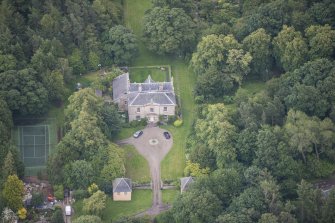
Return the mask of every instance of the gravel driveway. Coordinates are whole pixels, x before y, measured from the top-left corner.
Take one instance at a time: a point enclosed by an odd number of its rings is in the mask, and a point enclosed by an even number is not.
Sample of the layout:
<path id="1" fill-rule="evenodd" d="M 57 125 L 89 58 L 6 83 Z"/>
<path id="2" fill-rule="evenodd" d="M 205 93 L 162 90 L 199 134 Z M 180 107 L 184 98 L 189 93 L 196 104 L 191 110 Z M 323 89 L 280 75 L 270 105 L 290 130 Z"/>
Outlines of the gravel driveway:
<path id="1" fill-rule="evenodd" d="M 123 140 L 119 141 L 118 144 L 129 144 L 133 145 L 140 154 L 148 161 L 153 185 L 153 199 L 152 208 L 148 210 L 146 214 L 154 215 L 159 213 L 162 210 L 167 209 L 162 204 L 161 188 L 160 167 L 160 162 L 170 150 L 173 144 L 173 139 L 172 134 L 170 139 L 165 139 L 163 132 L 168 131 L 157 127 L 148 127 L 143 130 L 143 135 L 138 138 L 133 138 L 133 137 Z"/>

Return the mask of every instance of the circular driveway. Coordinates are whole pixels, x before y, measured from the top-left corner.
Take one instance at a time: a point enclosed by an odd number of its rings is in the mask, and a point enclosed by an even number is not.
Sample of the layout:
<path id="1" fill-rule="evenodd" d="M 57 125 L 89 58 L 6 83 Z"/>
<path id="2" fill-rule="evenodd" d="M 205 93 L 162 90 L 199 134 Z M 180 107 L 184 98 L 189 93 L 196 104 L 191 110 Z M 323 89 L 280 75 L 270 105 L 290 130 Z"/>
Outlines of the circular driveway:
<path id="1" fill-rule="evenodd" d="M 129 144 L 133 145 L 140 154 L 147 160 L 149 164 L 152 181 L 153 197 L 153 204 L 151 209 L 150 209 L 145 213 L 150 214 L 158 214 L 162 206 L 161 188 L 160 169 L 160 162 L 170 150 L 173 144 L 173 137 L 170 132 L 171 139 L 166 139 L 163 134 L 163 133 L 167 131 L 158 127 L 148 127 L 142 130 L 143 134 L 138 138 L 131 137 L 127 139 L 119 141 L 118 144 Z"/>
<path id="2" fill-rule="evenodd" d="M 153 162 L 157 162 L 160 163 L 160 162 L 165 156 L 168 153 L 172 146 L 173 142 L 173 138 L 171 134 L 171 138 L 166 140 L 162 132 L 166 132 L 167 130 L 162 129 L 158 127 L 149 127 L 142 130 L 143 131 L 143 135 L 142 135 L 138 138 L 136 138 L 132 137 L 125 140 L 119 141 L 122 143 L 130 144 L 135 146 L 139 153 L 148 160 L 149 163 Z"/>

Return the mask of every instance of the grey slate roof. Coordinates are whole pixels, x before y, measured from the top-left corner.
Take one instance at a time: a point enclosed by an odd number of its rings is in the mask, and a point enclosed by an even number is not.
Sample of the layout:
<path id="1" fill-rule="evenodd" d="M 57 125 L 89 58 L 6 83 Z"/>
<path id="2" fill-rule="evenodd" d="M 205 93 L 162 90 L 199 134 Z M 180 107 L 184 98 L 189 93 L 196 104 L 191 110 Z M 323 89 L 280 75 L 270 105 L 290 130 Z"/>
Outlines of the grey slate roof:
<path id="1" fill-rule="evenodd" d="M 130 179 L 126 178 L 116 178 L 113 182 L 113 193 L 116 192 L 132 192 L 132 183 Z"/>
<path id="2" fill-rule="evenodd" d="M 114 101 L 119 99 L 122 95 L 127 94 L 128 90 L 129 74 L 127 73 L 125 73 L 119 76 L 114 79 L 112 84 L 113 90 L 113 99 Z"/>
<path id="3" fill-rule="evenodd" d="M 144 92 L 161 91 L 173 91 L 173 87 L 171 82 L 161 82 L 159 83 L 155 82 L 153 83 L 131 83 L 129 87 L 129 92 Z"/>
<path id="4" fill-rule="evenodd" d="M 175 105 L 176 103 L 175 95 L 172 93 L 157 92 L 154 92 L 150 93 L 136 93 L 129 97 L 129 105 L 132 106 L 136 106 L 150 104 L 150 103 L 164 105 Z"/>
<path id="5" fill-rule="evenodd" d="M 151 103 L 163 105 L 176 105 L 176 97 L 174 93 L 173 82 L 156 82 L 152 79 L 150 74 L 144 83 L 129 83 L 129 75 L 130 74 L 126 73 L 119 76 L 113 80 L 113 100 L 115 101 L 127 93 L 128 103 L 129 106 L 139 106 L 149 104 Z"/>
<path id="6" fill-rule="evenodd" d="M 191 183 L 192 184 L 194 181 L 193 177 L 189 176 L 191 177 L 188 177 L 180 178 L 181 184 L 181 191 L 184 191 L 188 189 Z"/>

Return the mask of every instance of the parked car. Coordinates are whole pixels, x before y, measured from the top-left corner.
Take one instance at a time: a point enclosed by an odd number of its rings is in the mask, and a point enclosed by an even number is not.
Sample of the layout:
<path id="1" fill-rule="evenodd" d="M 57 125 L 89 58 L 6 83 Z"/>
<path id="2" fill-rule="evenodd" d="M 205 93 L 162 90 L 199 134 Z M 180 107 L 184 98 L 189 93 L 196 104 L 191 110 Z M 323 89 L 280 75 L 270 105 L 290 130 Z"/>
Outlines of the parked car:
<path id="1" fill-rule="evenodd" d="M 169 133 L 170 132 L 164 132 L 163 134 L 166 139 L 170 139 L 171 137 Z"/>
<path id="2" fill-rule="evenodd" d="M 141 130 L 138 131 L 133 134 L 134 139 L 135 138 L 139 138 L 143 133 L 143 131 Z"/>
<path id="3" fill-rule="evenodd" d="M 67 216 L 71 216 L 71 212 L 72 212 L 71 206 L 67 205 L 66 207 L 65 205 L 65 215 Z"/>

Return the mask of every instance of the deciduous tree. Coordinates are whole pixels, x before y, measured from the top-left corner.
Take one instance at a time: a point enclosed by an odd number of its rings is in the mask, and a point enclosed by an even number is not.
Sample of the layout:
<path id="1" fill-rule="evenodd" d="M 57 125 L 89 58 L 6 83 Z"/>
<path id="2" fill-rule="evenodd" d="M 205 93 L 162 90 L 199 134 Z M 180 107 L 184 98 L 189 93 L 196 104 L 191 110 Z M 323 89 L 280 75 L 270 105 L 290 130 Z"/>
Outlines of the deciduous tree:
<path id="1" fill-rule="evenodd" d="M 111 28 L 108 32 L 103 43 L 103 48 L 105 55 L 105 62 L 108 64 L 113 64 L 122 65 L 129 64 L 136 54 L 137 50 L 137 43 L 136 36 L 132 32 L 132 31 L 122 25 L 118 25 Z"/>
<path id="2" fill-rule="evenodd" d="M 155 7 L 148 12 L 145 16 L 144 21 L 144 37 L 147 43 L 149 49 L 158 53 L 159 54 L 183 54 L 190 51 L 193 47 L 195 43 L 196 37 L 194 29 L 195 25 L 190 17 L 185 13 L 183 9 L 179 8 L 171 8 L 163 7 L 165 8 Z"/>

